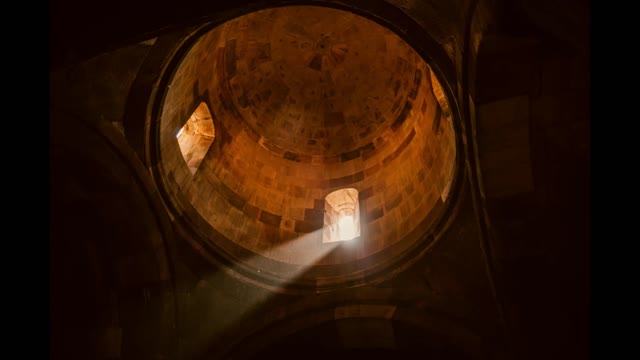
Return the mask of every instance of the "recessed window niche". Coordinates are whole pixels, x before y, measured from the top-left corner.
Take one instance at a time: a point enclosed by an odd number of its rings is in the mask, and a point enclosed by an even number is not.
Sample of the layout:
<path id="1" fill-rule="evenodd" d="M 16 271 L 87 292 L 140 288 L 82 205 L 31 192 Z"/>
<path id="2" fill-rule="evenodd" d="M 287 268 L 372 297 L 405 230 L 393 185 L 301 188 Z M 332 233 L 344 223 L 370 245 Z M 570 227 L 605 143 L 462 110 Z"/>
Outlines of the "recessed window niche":
<path id="1" fill-rule="evenodd" d="M 184 159 L 192 174 L 195 174 L 211 145 L 215 136 L 215 130 L 211 114 L 206 104 L 202 102 L 193 113 L 176 135 L 179 146 Z"/>
<path id="2" fill-rule="evenodd" d="M 350 240 L 360 236 L 360 219 L 358 195 L 358 191 L 352 187 L 335 191 L 326 196 L 325 201 L 324 217 L 323 236 L 323 243 L 329 243 Z"/>

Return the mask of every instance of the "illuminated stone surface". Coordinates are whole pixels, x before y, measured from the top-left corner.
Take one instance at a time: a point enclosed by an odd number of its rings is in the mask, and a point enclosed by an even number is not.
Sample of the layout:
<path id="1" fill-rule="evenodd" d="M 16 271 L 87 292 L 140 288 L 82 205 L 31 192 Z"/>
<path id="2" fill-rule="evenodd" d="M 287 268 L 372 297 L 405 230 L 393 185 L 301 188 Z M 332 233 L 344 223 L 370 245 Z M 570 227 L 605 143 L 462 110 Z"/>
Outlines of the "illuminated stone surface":
<path id="1" fill-rule="evenodd" d="M 297 264 L 337 264 L 364 258 L 401 241 L 418 226 L 426 230 L 445 200 L 452 180 L 455 157 L 455 138 L 446 100 L 436 78 L 422 58 L 398 36 L 374 22 L 345 11 L 316 7 L 287 7 L 254 12 L 218 26 L 202 36 L 186 55 L 173 78 L 165 100 L 161 120 L 161 141 L 163 169 L 175 179 L 174 191 L 182 193 L 212 228 L 226 238 L 255 253 L 283 262 Z M 347 186 L 360 192 L 360 235 L 354 249 L 328 252 L 327 245 L 322 243 L 323 200 L 331 192 Z M 202 100 L 210 106 L 216 129 L 216 137 L 197 174 L 191 177 L 174 139 L 185 118 Z"/>

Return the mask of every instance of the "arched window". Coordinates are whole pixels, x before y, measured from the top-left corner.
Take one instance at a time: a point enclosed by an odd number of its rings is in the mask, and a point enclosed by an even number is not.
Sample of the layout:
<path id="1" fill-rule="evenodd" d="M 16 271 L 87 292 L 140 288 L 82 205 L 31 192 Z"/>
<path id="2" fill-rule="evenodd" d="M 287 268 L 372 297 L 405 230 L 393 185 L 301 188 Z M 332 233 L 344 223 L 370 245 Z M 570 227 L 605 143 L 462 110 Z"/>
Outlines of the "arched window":
<path id="1" fill-rule="evenodd" d="M 195 174 L 211 145 L 215 136 L 215 130 L 211 114 L 206 104 L 202 102 L 193 113 L 176 135 L 183 157 L 192 174 Z"/>
<path id="2" fill-rule="evenodd" d="M 323 243 L 350 240 L 360 236 L 360 222 L 359 211 L 358 190 L 351 188 L 336 190 L 325 197 L 325 202 L 323 236 Z"/>

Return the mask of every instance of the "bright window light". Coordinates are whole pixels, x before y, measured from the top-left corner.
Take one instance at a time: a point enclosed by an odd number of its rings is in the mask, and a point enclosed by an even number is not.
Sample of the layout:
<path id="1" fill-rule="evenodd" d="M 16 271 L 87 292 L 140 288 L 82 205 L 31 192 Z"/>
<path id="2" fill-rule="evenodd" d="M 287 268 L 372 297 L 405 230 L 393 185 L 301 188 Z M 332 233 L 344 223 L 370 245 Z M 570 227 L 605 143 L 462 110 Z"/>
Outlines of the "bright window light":
<path id="1" fill-rule="evenodd" d="M 339 241 L 345 241 L 354 239 L 360 236 L 360 224 L 359 211 L 358 190 L 351 188 L 347 188 L 334 191 L 325 197 L 324 221 L 323 236 L 323 243 L 329 243 Z"/>
<path id="2" fill-rule="evenodd" d="M 215 130 L 212 116 L 206 104 L 203 101 L 195 110 L 188 120 L 184 124 L 177 133 L 176 137 L 180 150 L 188 168 L 193 175 L 196 172 L 209 149 L 215 137 Z"/>
<path id="3" fill-rule="evenodd" d="M 345 215 L 339 217 L 338 226 L 338 234 L 339 240 L 350 240 L 356 237 L 355 232 L 354 220 L 353 216 L 349 216 Z"/>

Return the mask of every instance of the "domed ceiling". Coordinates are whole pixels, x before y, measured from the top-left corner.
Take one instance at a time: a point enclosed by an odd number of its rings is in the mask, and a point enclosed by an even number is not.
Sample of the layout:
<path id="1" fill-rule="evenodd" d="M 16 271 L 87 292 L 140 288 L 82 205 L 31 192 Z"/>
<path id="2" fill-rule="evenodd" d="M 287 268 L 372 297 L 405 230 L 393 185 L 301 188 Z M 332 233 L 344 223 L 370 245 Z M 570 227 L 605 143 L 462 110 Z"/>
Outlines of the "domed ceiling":
<path id="1" fill-rule="evenodd" d="M 397 36 L 376 23 L 346 12 L 304 7 L 245 16 L 226 26 L 226 37 L 233 33 L 234 39 L 228 40 L 228 54 L 232 59 L 227 74 L 233 101 L 243 118 L 262 140 L 277 148 L 304 156 L 333 156 L 351 152 L 370 145 L 397 118 L 420 75 L 419 58 L 411 48 Z"/>
<path id="2" fill-rule="evenodd" d="M 234 258 L 257 262 L 247 265 L 266 270 L 271 263 L 283 266 L 270 268 L 275 275 L 290 276 L 294 268 L 324 265 L 322 275 L 334 276 L 361 271 L 369 264 L 384 262 L 417 246 L 441 214 L 452 180 L 456 155 L 455 136 L 448 105 L 438 81 L 424 60 L 398 36 L 375 22 L 346 11 L 322 7 L 294 6 L 263 10 L 244 15 L 217 26 L 199 38 L 183 58 L 165 95 L 160 122 L 160 144 L 163 170 L 169 186 L 183 207 L 185 213 L 216 248 Z M 357 196 L 359 235 L 350 241 L 322 242 L 330 209 L 325 200 L 326 195 L 344 188 L 355 189 Z M 215 129 L 214 139 L 194 174 L 187 166 L 176 136 L 198 107 L 201 111 L 203 104 L 211 113 L 198 119 L 211 119 Z"/>

